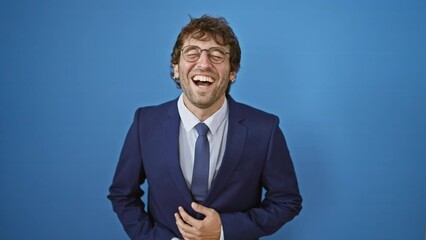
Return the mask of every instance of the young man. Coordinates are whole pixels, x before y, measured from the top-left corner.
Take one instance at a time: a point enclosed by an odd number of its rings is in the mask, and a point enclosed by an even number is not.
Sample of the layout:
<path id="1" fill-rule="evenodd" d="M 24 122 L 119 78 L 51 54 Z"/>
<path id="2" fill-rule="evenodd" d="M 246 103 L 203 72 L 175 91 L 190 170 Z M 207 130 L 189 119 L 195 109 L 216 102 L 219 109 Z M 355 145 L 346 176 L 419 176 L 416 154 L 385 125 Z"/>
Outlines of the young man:
<path id="1" fill-rule="evenodd" d="M 277 117 L 237 102 L 229 94 L 230 85 L 235 81 L 239 68 L 241 52 L 238 41 L 225 19 L 204 16 L 192 20 L 183 28 L 176 41 L 171 57 L 173 79 L 183 92 L 178 99 L 157 106 L 141 108 L 136 111 L 133 123 L 126 138 L 110 191 L 109 198 L 125 230 L 131 239 L 254 239 L 274 233 L 287 222 L 294 218 L 301 210 L 301 198 L 292 162 Z M 140 185 L 146 181 L 148 185 L 148 211 L 145 211 L 145 203 L 141 201 L 142 192 Z M 267 191 L 262 200 L 262 188 Z"/>

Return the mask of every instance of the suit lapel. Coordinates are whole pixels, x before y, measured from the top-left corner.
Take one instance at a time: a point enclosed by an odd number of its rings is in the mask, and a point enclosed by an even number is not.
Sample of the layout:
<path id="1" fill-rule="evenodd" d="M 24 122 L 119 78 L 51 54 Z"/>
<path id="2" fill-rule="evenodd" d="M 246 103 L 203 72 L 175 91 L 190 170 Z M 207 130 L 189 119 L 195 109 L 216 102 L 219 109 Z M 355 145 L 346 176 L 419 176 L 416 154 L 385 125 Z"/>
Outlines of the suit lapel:
<path id="1" fill-rule="evenodd" d="M 247 127 L 242 124 L 243 119 L 243 114 L 239 105 L 229 96 L 227 96 L 229 101 L 229 114 L 228 131 L 226 147 L 222 163 L 213 183 L 206 200 L 205 204 L 207 205 L 218 196 L 223 188 L 225 187 L 228 180 L 241 158 L 245 142 L 247 131 Z"/>
<path id="2" fill-rule="evenodd" d="M 185 180 L 182 173 L 179 160 L 179 139 L 180 119 L 177 108 L 177 101 L 173 101 L 168 111 L 169 118 L 163 122 L 163 133 L 165 146 L 165 151 L 166 161 L 169 165 L 169 172 L 172 177 L 177 189 L 178 189 L 182 196 L 185 201 L 189 204 L 192 202 L 192 196 L 188 188 Z"/>
<path id="3" fill-rule="evenodd" d="M 247 131 L 247 127 L 241 123 L 244 119 L 242 111 L 239 104 L 234 101 L 230 96 L 227 96 L 229 101 L 229 112 L 228 133 L 226 147 L 222 163 L 209 192 L 204 204 L 208 206 L 220 193 L 225 186 L 228 180 L 241 158 L 244 147 Z M 177 107 L 177 101 L 173 101 L 168 111 L 168 118 L 163 121 L 163 131 L 165 150 L 164 154 L 166 162 L 169 164 L 169 173 L 173 180 L 176 187 L 182 196 L 185 202 L 189 204 L 193 201 L 191 193 L 187 185 L 180 167 L 179 156 L 179 139 L 180 119 Z"/>

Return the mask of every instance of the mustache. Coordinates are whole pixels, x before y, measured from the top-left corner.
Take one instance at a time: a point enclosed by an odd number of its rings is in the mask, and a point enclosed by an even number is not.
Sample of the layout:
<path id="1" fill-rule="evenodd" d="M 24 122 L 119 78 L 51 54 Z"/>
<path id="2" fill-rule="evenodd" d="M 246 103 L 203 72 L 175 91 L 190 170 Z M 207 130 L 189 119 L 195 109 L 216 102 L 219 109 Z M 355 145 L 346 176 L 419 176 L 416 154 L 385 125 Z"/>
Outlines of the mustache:
<path id="1" fill-rule="evenodd" d="M 217 75 L 216 72 L 215 73 L 213 69 L 202 69 L 204 70 L 197 69 L 199 70 L 195 70 L 191 71 L 189 75 L 192 77 L 192 76 L 199 75 L 205 75 L 215 77 Z"/>

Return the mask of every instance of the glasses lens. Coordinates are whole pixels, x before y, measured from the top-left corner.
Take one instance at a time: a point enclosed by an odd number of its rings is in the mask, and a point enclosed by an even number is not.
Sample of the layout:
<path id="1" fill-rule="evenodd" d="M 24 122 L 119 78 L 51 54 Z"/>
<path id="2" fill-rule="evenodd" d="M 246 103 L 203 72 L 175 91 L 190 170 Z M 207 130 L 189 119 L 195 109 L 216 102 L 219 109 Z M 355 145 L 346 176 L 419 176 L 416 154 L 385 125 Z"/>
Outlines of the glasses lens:
<path id="1" fill-rule="evenodd" d="M 182 54 L 184 59 L 189 62 L 195 62 L 200 58 L 202 51 L 207 51 L 208 53 L 208 57 L 210 62 L 218 64 L 222 63 L 225 59 L 227 54 L 223 49 L 215 47 L 208 49 L 202 49 L 197 46 L 189 45 L 182 49 Z"/>
<path id="2" fill-rule="evenodd" d="M 218 48 L 210 48 L 209 51 L 209 60 L 214 63 L 221 63 L 225 60 L 226 54 L 222 49 Z"/>
<path id="3" fill-rule="evenodd" d="M 200 56 L 201 50 L 199 47 L 195 46 L 188 46 L 183 49 L 183 56 L 186 61 L 190 62 L 194 62 L 198 60 Z"/>

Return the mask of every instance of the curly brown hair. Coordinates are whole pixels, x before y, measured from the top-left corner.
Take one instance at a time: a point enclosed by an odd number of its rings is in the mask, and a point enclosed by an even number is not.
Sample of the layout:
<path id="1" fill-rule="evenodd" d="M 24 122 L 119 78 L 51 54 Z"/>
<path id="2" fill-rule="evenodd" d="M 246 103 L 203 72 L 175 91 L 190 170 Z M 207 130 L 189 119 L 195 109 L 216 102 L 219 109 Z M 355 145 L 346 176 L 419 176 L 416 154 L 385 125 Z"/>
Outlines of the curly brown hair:
<path id="1" fill-rule="evenodd" d="M 238 39 L 224 17 L 212 17 L 204 14 L 201 18 L 192 18 L 190 15 L 190 21 L 187 25 L 183 27 L 176 41 L 171 54 L 171 77 L 179 89 L 180 87 L 180 83 L 179 79 L 175 79 L 174 76 L 173 65 L 178 64 L 179 62 L 181 51 L 184 41 L 191 37 L 198 40 L 207 40 L 211 38 L 218 44 L 223 46 L 230 45 L 230 71 L 237 73 L 240 67 L 241 51 Z M 229 93 L 231 81 L 228 86 L 227 93 Z"/>

